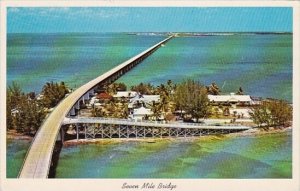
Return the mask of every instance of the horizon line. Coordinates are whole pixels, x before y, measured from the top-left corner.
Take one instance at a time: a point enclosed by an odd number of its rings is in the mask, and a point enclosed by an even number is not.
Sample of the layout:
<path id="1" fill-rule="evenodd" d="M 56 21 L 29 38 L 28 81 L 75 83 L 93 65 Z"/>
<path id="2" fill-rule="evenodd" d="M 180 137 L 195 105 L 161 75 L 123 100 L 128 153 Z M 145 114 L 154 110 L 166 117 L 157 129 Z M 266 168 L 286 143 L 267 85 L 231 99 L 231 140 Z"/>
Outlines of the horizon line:
<path id="1" fill-rule="evenodd" d="M 110 31 L 112 32 L 104 32 L 86 31 L 68 31 L 70 32 L 62 31 L 58 31 L 56 32 L 8 32 L 5 34 L 53 34 L 76 33 L 92 33 L 96 34 L 105 33 L 129 33 L 127 34 L 134 33 L 155 33 L 159 34 L 166 33 L 177 33 L 181 34 L 188 33 L 186 34 L 197 33 L 204 33 L 202 34 L 211 33 L 278 33 L 278 34 L 282 33 L 286 33 L 293 34 L 293 31 L 223 31 L 225 32 L 219 31 L 210 31 L 206 32 L 196 31 L 192 32 L 184 31 L 186 32 L 168 31 L 159 32 L 157 31 L 137 31 L 131 32 L 133 31 L 116 32 Z"/>

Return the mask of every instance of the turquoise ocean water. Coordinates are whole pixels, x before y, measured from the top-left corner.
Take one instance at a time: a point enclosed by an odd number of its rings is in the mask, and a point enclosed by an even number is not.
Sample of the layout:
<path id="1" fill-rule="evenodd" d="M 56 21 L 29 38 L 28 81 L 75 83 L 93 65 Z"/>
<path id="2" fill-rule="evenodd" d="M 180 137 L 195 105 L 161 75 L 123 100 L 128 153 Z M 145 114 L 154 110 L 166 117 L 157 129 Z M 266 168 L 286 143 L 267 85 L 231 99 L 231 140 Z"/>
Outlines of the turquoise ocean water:
<path id="1" fill-rule="evenodd" d="M 291 133 L 276 135 L 265 135 L 257 137 L 228 138 L 224 137 L 210 140 L 160 141 L 154 144 L 135 142 L 83 145 L 63 148 L 58 165 L 56 176 L 60 178 L 78 177 L 103 178 L 143 178 L 147 177 L 156 178 L 278 178 L 291 178 Z M 170 79 L 177 82 L 187 78 L 193 78 L 205 84 L 209 84 L 214 81 L 218 83 L 224 93 L 236 91 L 241 85 L 246 93 L 257 96 L 278 98 L 292 101 L 292 35 L 288 34 L 282 35 L 271 34 L 267 35 L 240 34 L 228 36 L 211 36 L 175 38 L 159 49 L 139 65 L 117 81 L 124 82 L 130 86 L 142 82 L 149 82 L 157 85 Z M 34 91 L 39 92 L 46 81 L 64 81 L 72 88 L 76 88 L 165 38 L 165 36 L 134 35 L 120 34 L 80 34 L 73 33 L 69 34 L 9 34 L 7 44 L 7 85 L 15 81 L 27 92 Z M 8 140 L 7 145 L 7 157 L 12 160 L 7 161 L 7 177 L 16 177 L 30 142 Z"/>
<path id="2" fill-rule="evenodd" d="M 80 145 L 63 148 L 56 171 L 56 178 L 291 178 L 292 164 L 291 165 L 292 155 L 292 140 L 291 132 L 286 133 L 260 136 L 238 137 L 214 137 L 192 140 L 187 139 L 181 140 L 159 140 L 155 143 L 139 142 L 127 142 L 103 144 Z"/>
<path id="3" fill-rule="evenodd" d="M 122 77 L 119 81 L 122 81 L 129 85 L 133 85 L 137 82 L 147 82 L 158 85 L 165 82 L 170 79 L 175 82 L 179 82 L 187 78 L 192 78 L 198 80 L 206 85 L 216 82 L 222 89 L 223 93 L 236 92 L 239 87 L 243 87 L 244 91 L 249 94 L 254 96 L 271 97 L 292 101 L 292 39 L 291 35 L 264 35 L 242 34 L 240 35 L 216 36 L 195 37 L 175 38 L 169 42 L 141 64 Z"/>
<path id="4" fill-rule="evenodd" d="M 165 38 L 160 36 L 154 36 L 150 38 L 146 38 L 143 36 L 138 36 L 122 34 L 95 34 L 67 33 L 65 34 L 8 34 L 7 49 L 7 84 L 9 85 L 14 81 L 21 85 L 24 91 L 30 92 L 31 91 L 40 92 L 45 83 L 51 81 L 64 81 L 72 88 L 76 88 L 93 79 L 151 46 Z"/>

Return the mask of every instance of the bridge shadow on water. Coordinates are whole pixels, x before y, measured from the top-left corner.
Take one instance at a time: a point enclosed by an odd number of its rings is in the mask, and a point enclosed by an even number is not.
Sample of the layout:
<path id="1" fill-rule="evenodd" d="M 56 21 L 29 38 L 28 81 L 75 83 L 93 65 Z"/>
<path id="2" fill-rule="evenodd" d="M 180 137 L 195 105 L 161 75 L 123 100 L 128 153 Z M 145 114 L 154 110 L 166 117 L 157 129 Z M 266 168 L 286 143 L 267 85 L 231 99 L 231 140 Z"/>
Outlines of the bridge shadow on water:
<path id="1" fill-rule="evenodd" d="M 55 178 L 56 172 L 56 168 L 58 164 L 60 152 L 61 152 L 63 145 L 62 141 L 56 141 L 53 152 L 52 156 L 51 163 L 49 171 L 48 178 Z"/>

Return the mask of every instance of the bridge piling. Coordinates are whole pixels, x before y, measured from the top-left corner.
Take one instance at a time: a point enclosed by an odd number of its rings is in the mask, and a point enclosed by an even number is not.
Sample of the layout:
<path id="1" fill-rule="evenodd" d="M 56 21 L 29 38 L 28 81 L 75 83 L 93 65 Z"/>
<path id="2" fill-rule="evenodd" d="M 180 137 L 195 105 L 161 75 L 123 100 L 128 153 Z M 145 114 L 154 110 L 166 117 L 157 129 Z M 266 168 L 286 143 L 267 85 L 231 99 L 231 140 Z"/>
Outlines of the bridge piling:
<path id="1" fill-rule="evenodd" d="M 79 129 L 78 124 L 75 124 L 76 130 L 76 137 L 78 143 L 79 137 Z"/>
<path id="2" fill-rule="evenodd" d="M 85 138 L 86 140 L 87 138 L 87 130 L 86 125 L 82 125 L 84 126 Z"/>
<path id="3" fill-rule="evenodd" d="M 61 129 L 61 133 L 60 131 L 61 139 L 62 145 L 64 142 L 64 131 L 62 127 Z"/>

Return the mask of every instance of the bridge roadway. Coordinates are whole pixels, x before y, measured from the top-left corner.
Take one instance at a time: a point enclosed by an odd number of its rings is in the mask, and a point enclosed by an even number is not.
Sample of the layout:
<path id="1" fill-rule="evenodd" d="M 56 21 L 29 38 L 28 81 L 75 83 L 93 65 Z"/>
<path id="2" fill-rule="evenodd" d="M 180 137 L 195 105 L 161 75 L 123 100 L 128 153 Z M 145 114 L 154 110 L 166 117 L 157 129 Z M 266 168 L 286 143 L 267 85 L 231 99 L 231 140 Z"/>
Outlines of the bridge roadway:
<path id="1" fill-rule="evenodd" d="M 173 128 L 188 128 L 209 129 L 214 129 L 235 130 L 246 130 L 251 128 L 252 127 L 246 126 L 244 126 L 236 124 L 229 124 L 223 125 L 209 124 L 201 123 L 203 124 L 195 123 L 188 123 L 168 122 L 168 123 L 156 121 L 137 121 L 126 119 L 107 118 L 95 117 L 77 117 L 75 118 L 65 118 L 62 124 L 64 125 L 71 124 L 76 124 L 80 123 L 87 124 L 102 124 L 123 125 L 133 126 L 152 127 Z"/>
<path id="2" fill-rule="evenodd" d="M 27 153 L 21 170 L 19 174 L 19 178 L 47 178 L 49 170 L 50 170 L 52 155 L 59 131 L 62 124 L 69 111 L 70 111 L 77 101 L 81 99 L 84 95 L 100 83 L 106 81 L 111 82 L 115 80 L 138 63 L 140 62 L 163 44 L 170 40 L 174 36 L 169 36 L 169 37 L 137 55 L 119 65 L 100 76 L 78 88 L 58 104 L 55 108 L 43 123 L 35 136 Z"/>

